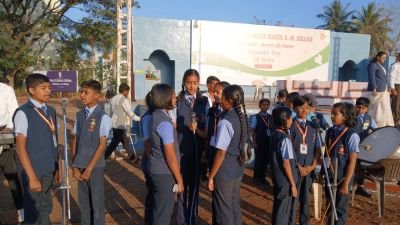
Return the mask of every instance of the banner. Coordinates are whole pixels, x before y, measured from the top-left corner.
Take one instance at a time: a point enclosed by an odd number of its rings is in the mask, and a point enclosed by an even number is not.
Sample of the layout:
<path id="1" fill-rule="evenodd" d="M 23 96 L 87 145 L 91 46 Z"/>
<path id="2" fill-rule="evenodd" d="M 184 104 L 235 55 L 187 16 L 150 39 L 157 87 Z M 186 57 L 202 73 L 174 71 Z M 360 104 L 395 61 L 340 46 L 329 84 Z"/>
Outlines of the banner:
<path id="1" fill-rule="evenodd" d="M 276 80 L 313 80 L 328 81 L 328 68 L 330 45 L 330 31 L 323 30 L 273 26 L 255 25 L 220 22 L 202 21 L 192 21 L 192 68 L 197 69 L 201 75 L 201 84 L 205 83 L 207 76 L 214 75 L 221 79 L 232 83 L 246 85 L 251 85 L 255 82 L 261 82 L 266 84 L 270 84 Z"/>
<path id="2" fill-rule="evenodd" d="M 78 78 L 77 71 L 47 71 L 47 76 L 50 80 L 50 82 L 52 85 L 52 92 L 77 92 L 78 90 Z"/>

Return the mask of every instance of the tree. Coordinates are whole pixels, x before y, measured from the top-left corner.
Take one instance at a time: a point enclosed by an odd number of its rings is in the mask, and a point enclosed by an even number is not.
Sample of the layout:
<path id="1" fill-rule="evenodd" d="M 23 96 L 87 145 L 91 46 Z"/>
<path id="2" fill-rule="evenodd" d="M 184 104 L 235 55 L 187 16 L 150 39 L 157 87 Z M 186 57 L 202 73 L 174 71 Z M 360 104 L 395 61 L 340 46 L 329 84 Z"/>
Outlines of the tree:
<path id="1" fill-rule="evenodd" d="M 317 29 L 325 29 L 338 32 L 352 32 L 354 29 L 353 24 L 351 20 L 351 16 L 356 12 L 353 10 L 348 12 L 348 8 L 350 4 L 351 3 L 347 3 L 344 7 L 340 0 L 335 0 L 328 6 L 324 6 L 323 9 L 323 13 L 317 15 L 318 18 L 322 19 L 325 23 L 325 24 L 318 26 Z"/>
<path id="2" fill-rule="evenodd" d="M 371 36 L 370 49 L 370 54 L 371 56 L 375 55 L 378 51 L 387 51 L 389 46 L 389 42 L 388 33 L 391 31 L 388 25 L 391 20 L 388 14 L 384 16 L 384 8 L 378 7 L 374 2 L 370 2 L 366 7 L 362 7 L 361 11 L 356 13 L 353 17 L 353 21 L 355 25 L 356 31 L 363 34 L 368 34 Z"/>
<path id="3" fill-rule="evenodd" d="M 0 0 L 0 27 L 3 27 L 0 31 L 0 66 L 12 85 L 14 84 L 14 77 L 17 72 L 33 65 L 37 57 L 46 47 L 50 38 L 43 38 L 55 30 L 66 12 L 73 6 L 79 3 L 79 0 L 49 0 L 45 1 L 41 0 Z"/>

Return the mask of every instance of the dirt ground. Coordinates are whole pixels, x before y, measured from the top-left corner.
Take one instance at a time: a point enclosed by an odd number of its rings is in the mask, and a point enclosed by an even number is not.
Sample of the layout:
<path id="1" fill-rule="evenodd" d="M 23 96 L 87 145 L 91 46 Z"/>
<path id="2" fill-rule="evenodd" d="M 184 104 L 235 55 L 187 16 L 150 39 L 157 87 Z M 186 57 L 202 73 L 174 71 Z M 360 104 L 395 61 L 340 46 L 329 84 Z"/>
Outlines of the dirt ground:
<path id="1" fill-rule="evenodd" d="M 144 203 L 146 192 L 144 177 L 141 171 L 138 163 L 132 165 L 127 159 L 122 160 L 107 160 L 105 170 L 106 224 L 143 224 L 144 210 Z M 400 224 L 400 214 L 398 210 L 400 206 L 400 188 L 395 184 L 391 184 L 387 186 L 385 201 L 384 217 L 379 218 L 378 216 L 376 199 L 374 193 L 372 198 L 367 198 L 356 195 L 354 206 L 349 205 L 349 215 L 348 224 L 372 224 L 377 225 L 396 224 Z M 252 169 L 246 168 L 241 187 L 241 205 L 243 217 L 243 224 L 250 225 L 271 224 L 271 218 L 273 199 L 272 192 L 272 188 L 268 186 L 254 186 L 252 180 Z M 0 224 L 18 224 L 15 210 L 10 193 L 7 188 L 7 183 L 2 175 L 0 175 Z M 200 192 L 198 225 L 211 224 L 211 195 L 206 186 L 206 182 L 202 182 Z M 71 224 L 79 224 L 79 211 L 77 203 L 77 182 L 71 178 Z M 54 207 L 51 216 L 51 220 L 53 224 L 61 224 L 61 191 L 54 188 L 53 195 L 53 203 Z M 72 101 L 69 105 L 67 112 L 68 120 L 67 128 L 70 132 L 74 121 L 75 113 L 78 110 L 76 101 Z M 54 100 L 49 103 L 55 106 L 59 115 L 60 133 L 60 137 L 62 137 L 63 126 L 61 122 L 62 117 L 60 113 L 59 100 Z M 314 214 L 313 201 L 311 201 L 310 213 L 312 217 L 310 224 L 321 224 L 321 221 L 317 221 L 313 216 Z M 373 184 L 367 183 L 366 187 L 375 193 Z M 325 211 L 324 205 L 321 212 Z M 24 102 L 24 98 L 19 101 Z"/>

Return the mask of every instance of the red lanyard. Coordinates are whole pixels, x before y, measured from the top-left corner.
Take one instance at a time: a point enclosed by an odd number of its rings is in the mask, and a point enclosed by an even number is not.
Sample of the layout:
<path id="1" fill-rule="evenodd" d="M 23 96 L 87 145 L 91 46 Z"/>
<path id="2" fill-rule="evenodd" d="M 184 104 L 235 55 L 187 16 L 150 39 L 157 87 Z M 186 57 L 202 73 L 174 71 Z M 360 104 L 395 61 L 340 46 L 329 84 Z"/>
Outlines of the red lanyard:
<path id="1" fill-rule="evenodd" d="M 50 115 L 50 120 L 49 120 L 36 108 L 33 109 L 38 113 L 38 114 L 46 123 L 52 132 L 53 134 L 55 131 L 55 127 L 52 119 Z"/>
<path id="2" fill-rule="evenodd" d="M 267 127 L 268 129 L 269 127 L 269 123 L 267 123 L 263 116 L 262 116 L 260 112 L 259 115 L 260 116 Z"/>
<path id="3" fill-rule="evenodd" d="M 333 148 L 344 134 L 346 133 L 349 128 L 347 127 L 339 134 L 338 138 L 337 136 L 333 143 L 330 141 L 332 141 L 331 139 L 332 135 L 330 135 L 328 142 L 328 156 L 330 156 L 330 154 Z"/>
<path id="4" fill-rule="evenodd" d="M 302 136 L 302 144 L 306 144 L 306 138 L 308 131 L 308 127 L 306 123 L 305 128 L 304 132 L 303 129 L 299 124 L 297 120 L 296 121 L 296 125 L 299 131 Z"/>

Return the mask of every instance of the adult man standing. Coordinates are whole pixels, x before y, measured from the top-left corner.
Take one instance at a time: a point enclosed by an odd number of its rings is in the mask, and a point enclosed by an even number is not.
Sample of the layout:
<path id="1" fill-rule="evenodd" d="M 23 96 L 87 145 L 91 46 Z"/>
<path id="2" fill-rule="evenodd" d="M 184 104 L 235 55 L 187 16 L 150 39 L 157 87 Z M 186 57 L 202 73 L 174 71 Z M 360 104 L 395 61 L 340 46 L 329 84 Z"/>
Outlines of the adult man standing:
<path id="1" fill-rule="evenodd" d="M 13 141 L 10 144 L 8 140 L 14 140 L 13 135 L 13 125 L 12 118 L 14 113 L 18 106 L 15 94 L 13 88 L 4 83 L 0 83 L 0 140 L 0 168 L 7 180 L 11 191 L 15 206 L 18 211 L 18 221 L 23 223 L 24 217 L 23 202 L 23 198 L 21 184 L 18 175 L 17 171 L 16 154 Z"/>
<path id="2" fill-rule="evenodd" d="M 392 98 L 391 106 L 394 120 L 396 126 L 400 125 L 400 74 L 400 51 L 396 56 L 396 62 L 391 65 L 389 76 L 390 86 Z"/>
<path id="3" fill-rule="evenodd" d="M 123 83 L 119 87 L 119 94 L 115 95 L 111 100 L 112 118 L 112 123 L 113 137 L 111 142 L 108 146 L 105 153 L 105 160 L 109 157 L 116 148 L 121 141 L 126 151 L 128 152 L 130 160 L 134 162 L 138 159 L 131 145 L 130 140 L 126 131 L 130 124 L 130 120 L 139 121 L 141 120 L 137 115 L 132 112 L 130 100 L 126 97 L 130 94 L 130 88 L 128 84 Z"/>

